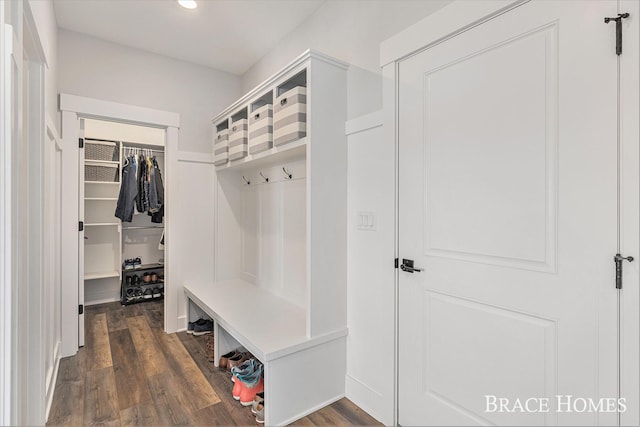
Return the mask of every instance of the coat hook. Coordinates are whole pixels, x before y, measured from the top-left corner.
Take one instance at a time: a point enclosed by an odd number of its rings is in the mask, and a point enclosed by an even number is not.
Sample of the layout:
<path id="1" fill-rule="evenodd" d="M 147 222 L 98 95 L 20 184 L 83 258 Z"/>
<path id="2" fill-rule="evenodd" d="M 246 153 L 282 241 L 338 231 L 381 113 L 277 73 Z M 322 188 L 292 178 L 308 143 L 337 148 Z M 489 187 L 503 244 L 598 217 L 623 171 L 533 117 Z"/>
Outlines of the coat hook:
<path id="1" fill-rule="evenodd" d="M 269 182 L 269 178 L 265 177 L 262 172 L 260 172 L 260 176 L 266 181 L 264 182 Z"/>
<path id="2" fill-rule="evenodd" d="M 286 176 L 288 180 L 292 179 L 292 174 L 288 172 L 285 168 L 284 166 L 282 169 Z"/>
<path id="3" fill-rule="evenodd" d="M 244 175 L 242 177 L 244 181 L 245 181 L 247 185 L 250 185 L 250 180 L 246 179 Z"/>

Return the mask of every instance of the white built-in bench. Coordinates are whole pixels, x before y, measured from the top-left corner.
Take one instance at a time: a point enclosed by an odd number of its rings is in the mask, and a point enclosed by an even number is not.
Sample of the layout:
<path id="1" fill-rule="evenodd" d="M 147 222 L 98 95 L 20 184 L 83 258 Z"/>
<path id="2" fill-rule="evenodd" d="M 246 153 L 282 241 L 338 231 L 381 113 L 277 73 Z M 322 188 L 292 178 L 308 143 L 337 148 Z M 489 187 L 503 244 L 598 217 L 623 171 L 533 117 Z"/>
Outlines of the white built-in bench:
<path id="1" fill-rule="evenodd" d="M 286 425 L 339 399 L 344 396 L 345 366 L 346 348 L 347 329 L 309 339 L 306 334 L 306 315 L 303 309 L 252 284 L 238 279 L 212 283 L 190 283 L 183 286 L 188 300 L 214 320 L 215 363 L 217 367 L 219 356 L 242 346 L 265 365 L 265 419 L 267 425 Z"/>

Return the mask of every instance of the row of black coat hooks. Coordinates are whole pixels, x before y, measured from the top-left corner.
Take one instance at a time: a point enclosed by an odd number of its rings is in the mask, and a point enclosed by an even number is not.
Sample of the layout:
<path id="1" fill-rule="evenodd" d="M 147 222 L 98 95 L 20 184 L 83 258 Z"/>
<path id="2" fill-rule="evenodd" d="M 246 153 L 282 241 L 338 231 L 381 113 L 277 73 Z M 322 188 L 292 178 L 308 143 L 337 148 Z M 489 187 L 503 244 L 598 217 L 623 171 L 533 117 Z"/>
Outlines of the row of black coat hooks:
<path id="1" fill-rule="evenodd" d="M 293 175 L 288 171 L 287 171 L 285 167 L 282 167 L 282 170 L 285 176 L 283 177 L 287 180 L 289 180 L 293 179 Z M 264 183 L 268 183 L 270 179 L 261 172 L 259 173 L 262 178 Z M 252 182 L 243 175 L 242 177 L 246 185 L 250 185 L 251 183 Z"/>

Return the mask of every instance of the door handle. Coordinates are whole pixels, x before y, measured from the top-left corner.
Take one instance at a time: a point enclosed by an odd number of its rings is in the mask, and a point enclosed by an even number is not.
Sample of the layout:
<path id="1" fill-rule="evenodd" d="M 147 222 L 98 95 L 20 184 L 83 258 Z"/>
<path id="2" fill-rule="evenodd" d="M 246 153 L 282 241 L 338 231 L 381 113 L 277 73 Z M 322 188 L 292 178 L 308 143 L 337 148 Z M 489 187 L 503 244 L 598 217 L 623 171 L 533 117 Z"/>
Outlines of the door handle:
<path id="1" fill-rule="evenodd" d="M 415 272 L 419 272 L 423 271 L 423 269 L 414 267 L 414 261 L 412 260 L 406 259 L 402 259 L 402 263 L 400 267 L 401 270 L 412 274 Z"/>

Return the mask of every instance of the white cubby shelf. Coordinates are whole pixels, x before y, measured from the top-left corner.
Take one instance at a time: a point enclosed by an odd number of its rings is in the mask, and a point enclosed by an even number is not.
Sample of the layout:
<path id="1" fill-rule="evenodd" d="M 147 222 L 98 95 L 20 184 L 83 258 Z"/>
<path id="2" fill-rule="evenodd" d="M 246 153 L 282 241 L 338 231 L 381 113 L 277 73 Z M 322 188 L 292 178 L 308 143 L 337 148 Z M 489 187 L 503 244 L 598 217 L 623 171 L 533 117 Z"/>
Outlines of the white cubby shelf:
<path id="1" fill-rule="evenodd" d="M 346 356 L 346 187 L 347 179 L 345 122 L 346 118 L 346 78 L 347 64 L 309 49 L 281 70 L 214 117 L 212 121 L 213 142 L 217 135 L 262 108 L 253 119 L 257 118 L 267 104 L 280 100 L 273 116 L 273 134 L 280 128 L 280 145 L 265 143 L 265 127 L 258 127 L 253 145 L 249 131 L 247 155 L 215 166 L 214 277 L 209 281 L 187 282 L 184 286 L 191 318 L 204 312 L 214 320 L 215 358 L 235 348 L 245 348 L 265 365 L 265 394 L 269 396 L 269 403 L 265 408 L 266 425 L 285 425 L 343 397 L 345 392 Z M 237 145 L 246 142 L 241 138 L 233 138 L 234 157 L 244 150 Z M 300 382 L 297 372 L 306 377 Z M 263 151 L 251 152 L 252 147 Z"/>

